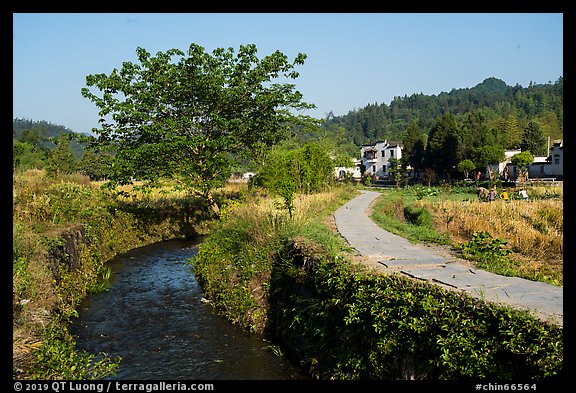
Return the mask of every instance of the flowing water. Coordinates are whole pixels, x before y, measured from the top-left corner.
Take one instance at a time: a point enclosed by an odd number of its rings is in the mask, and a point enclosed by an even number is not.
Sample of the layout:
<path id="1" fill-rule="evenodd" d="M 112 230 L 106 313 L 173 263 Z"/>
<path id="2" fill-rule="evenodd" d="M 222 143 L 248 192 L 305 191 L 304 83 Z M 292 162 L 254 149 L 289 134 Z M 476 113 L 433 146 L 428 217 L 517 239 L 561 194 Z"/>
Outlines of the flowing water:
<path id="1" fill-rule="evenodd" d="M 111 357 L 122 356 L 122 361 L 115 379 L 210 380 L 270 380 L 309 379 L 286 358 L 275 354 L 269 341 L 260 335 L 250 334 L 231 324 L 221 316 L 214 313 L 210 305 L 203 301 L 201 289 L 192 272 L 189 260 L 197 252 L 197 246 L 190 242 L 173 240 L 137 249 L 117 257 L 108 263 L 112 271 L 110 289 L 106 292 L 90 295 L 78 309 L 79 317 L 70 328 L 75 337 L 78 348 L 94 353 L 105 352 Z"/>

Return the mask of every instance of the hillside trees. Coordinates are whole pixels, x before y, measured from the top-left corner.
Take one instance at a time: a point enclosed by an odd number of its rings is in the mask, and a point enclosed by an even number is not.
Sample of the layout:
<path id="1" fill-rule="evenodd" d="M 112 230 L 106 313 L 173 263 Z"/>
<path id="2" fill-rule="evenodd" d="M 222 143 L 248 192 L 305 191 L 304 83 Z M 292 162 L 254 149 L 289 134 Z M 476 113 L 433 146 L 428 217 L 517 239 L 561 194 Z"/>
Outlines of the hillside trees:
<path id="1" fill-rule="evenodd" d="M 547 147 L 547 142 L 545 137 L 539 124 L 533 121 L 530 121 L 524 130 L 523 135 L 522 141 L 520 145 L 521 151 L 528 151 L 537 156 L 544 156 L 548 154 Z"/>
<path id="2" fill-rule="evenodd" d="M 233 48 L 217 48 L 210 54 L 197 44 L 191 44 L 187 52 L 174 49 L 152 55 L 142 48 L 136 50 L 138 63 L 124 62 L 120 70 L 115 69 L 109 74 L 94 74 L 86 77 L 87 88 L 82 88 L 82 95 L 94 103 L 99 109 L 101 128 L 92 130 L 97 136 L 90 143 L 114 152 L 115 157 L 110 176 L 111 184 L 126 184 L 135 178 L 153 185 L 163 177 L 172 177 L 192 191 L 212 201 L 211 190 L 222 185 L 229 175 L 230 154 L 241 154 L 258 158 L 272 145 L 282 139 L 295 119 L 305 117 L 292 112 L 315 107 L 302 101 L 302 95 L 293 84 L 276 82 L 277 78 L 296 79 L 299 75 L 294 68 L 305 63 L 306 55 L 299 53 L 291 63 L 286 55 L 278 51 L 259 59 L 255 45 L 241 45 L 237 53 Z M 94 88 L 101 92 L 100 96 L 94 93 Z"/>
<path id="3" fill-rule="evenodd" d="M 531 84 L 528 88 L 519 85 L 507 86 L 501 79 L 489 78 L 472 88 L 453 89 L 449 92 L 443 92 L 437 95 L 425 95 L 421 93 L 396 97 L 388 104 L 371 104 L 342 116 L 331 116 L 326 119 L 324 127 L 331 130 L 337 127 L 344 127 L 349 135 L 349 139 L 358 145 L 386 139 L 401 140 L 409 124 L 415 122 L 423 134 L 429 134 L 439 118 L 446 113 L 451 113 L 458 123 L 463 123 L 470 112 L 480 111 L 489 130 L 494 128 L 505 132 L 509 139 L 505 148 L 510 149 L 518 148 L 521 141 L 522 133 L 529 121 L 537 121 L 544 132 L 545 137 L 549 136 L 553 139 L 563 138 L 563 79 L 561 76 L 555 83 L 541 84 Z"/>
<path id="4" fill-rule="evenodd" d="M 438 173 L 447 173 L 453 171 L 456 167 L 457 163 L 462 159 L 459 153 L 461 149 L 461 145 L 459 128 L 453 115 L 449 113 L 445 113 L 438 121 L 436 125 L 430 132 L 424 158 L 425 166 L 433 169 Z"/>
<path id="5" fill-rule="evenodd" d="M 39 169 L 45 166 L 47 155 L 46 151 L 30 143 L 20 141 L 13 137 L 12 153 L 13 161 L 13 168 L 14 170 L 18 169 L 25 170 L 37 168 Z"/>

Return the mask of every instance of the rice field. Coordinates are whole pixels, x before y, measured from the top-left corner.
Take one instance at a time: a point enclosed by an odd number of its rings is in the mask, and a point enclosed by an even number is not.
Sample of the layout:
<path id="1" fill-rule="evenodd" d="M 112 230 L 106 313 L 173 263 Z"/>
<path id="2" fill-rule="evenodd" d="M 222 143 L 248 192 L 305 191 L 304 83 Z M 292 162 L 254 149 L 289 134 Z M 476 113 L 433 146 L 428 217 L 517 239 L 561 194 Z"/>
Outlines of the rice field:
<path id="1" fill-rule="evenodd" d="M 563 283 L 563 194 L 562 187 L 547 188 L 543 187 L 535 187 L 528 190 L 532 198 L 528 200 L 513 199 L 509 201 L 499 200 L 492 202 L 481 202 L 476 199 L 462 200 L 444 198 L 415 200 L 413 205 L 426 207 L 433 214 L 435 226 L 438 231 L 448 233 L 453 242 L 457 244 L 471 239 L 474 233 L 487 231 L 492 237 L 507 241 L 507 246 L 514 252 L 509 256 L 517 265 L 516 270 L 527 276 L 537 275 Z M 551 194 L 555 197 L 545 197 Z"/>

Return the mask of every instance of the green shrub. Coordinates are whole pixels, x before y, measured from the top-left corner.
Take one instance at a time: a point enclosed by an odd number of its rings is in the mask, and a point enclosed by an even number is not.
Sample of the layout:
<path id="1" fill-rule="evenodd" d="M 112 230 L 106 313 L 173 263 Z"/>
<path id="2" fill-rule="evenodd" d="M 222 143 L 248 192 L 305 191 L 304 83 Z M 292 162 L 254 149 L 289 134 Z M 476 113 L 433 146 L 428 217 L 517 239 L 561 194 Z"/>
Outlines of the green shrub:
<path id="1" fill-rule="evenodd" d="M 485 302 L 462 293 L 448 291 L 438 286 L 395 275 L 374 275 L 355 270 L 343 258 L 325 256 L 303 265 L 285 257 L 296 253 L 286 249 L 277 264 L 272 278 L 271 317 L 278 339 L 287 344 L 286 352 L 292 353 L 314 377 L 322 379 L 375 379 L 476 380 L 480 378 L 512 380 L 539 380 L 562 372 L 563 328 L 540 321 L 526 312 Z"/>
<path id="2" fill-rule="evenodd" d="M 488 232 L 482 231 L 480 232 L 474 232 L 472 236 L 472 240 L 454 246 L 454 249 L 460 253 L 463 258 L 475 261 L 477 268 L 508 276 L 514 276 L 513 263 L 507 256 L 512 253 L 512 250 L 506 247 L 507 241 L 501 239 L 493 238 Z"/>
<path id="3" fill-rule="evenodd" d="M 116 374 L 116 372 L 121 358 L 112 359 L 103 353 L 95 355 L 75 348 L 75 343 L 69 336 L 65 327 L 52 325 L 48 327 L 43 335 L 44 340 L 41 346 L 33 352 L 37 361 L 33 373 L 33 379 L 47 380 L 58 379 L 74 380 L 77 379 L 97 379 Z"/>

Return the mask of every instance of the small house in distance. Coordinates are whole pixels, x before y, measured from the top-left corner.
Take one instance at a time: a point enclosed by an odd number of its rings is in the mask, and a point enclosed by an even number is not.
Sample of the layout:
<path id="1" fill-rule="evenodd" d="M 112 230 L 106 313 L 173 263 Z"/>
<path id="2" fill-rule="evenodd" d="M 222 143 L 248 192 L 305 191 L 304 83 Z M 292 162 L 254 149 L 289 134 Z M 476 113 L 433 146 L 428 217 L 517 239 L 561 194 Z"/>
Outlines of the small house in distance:
<path id="1" fill-rule="evenodd" d="M 556 140 L 550 148 L 548 156 L 535 156 L 533 162 L 528 168 L 528 179 L 548 179 L 563 180 L 563 140 Z M 520 172 L 517 166 L 511 163 L 507 163 L 506 165 L 510 180 L 517 181 L 520 174 Z"/>
<path id="2" fill-rule="evenodd" d="M 361 164 L 364 166 L 366 175 L 371 175 L 381 179 L 388 178 L 389 174 L 390 158 L 402 159 L 402 146 L 401 142 L 385 141 L 378 141 L 372 144 L 365 144 L 361 146 Z"/>
<path id="3" fill-rule="evenodd" d="M 361 160 L 357 159 L 352 160 L 353 167 L 335 167 L 335 177 L 339 180 L 343 180 L 347 178 L 351 178 L 352 180 L 359 181 L 361 178 Z"/>

